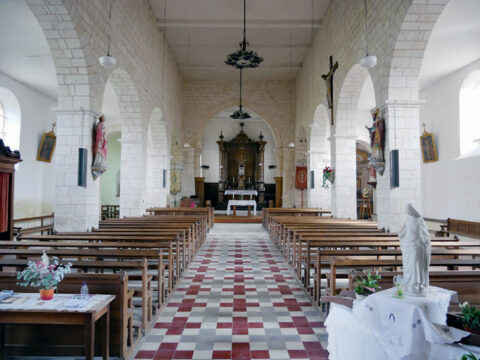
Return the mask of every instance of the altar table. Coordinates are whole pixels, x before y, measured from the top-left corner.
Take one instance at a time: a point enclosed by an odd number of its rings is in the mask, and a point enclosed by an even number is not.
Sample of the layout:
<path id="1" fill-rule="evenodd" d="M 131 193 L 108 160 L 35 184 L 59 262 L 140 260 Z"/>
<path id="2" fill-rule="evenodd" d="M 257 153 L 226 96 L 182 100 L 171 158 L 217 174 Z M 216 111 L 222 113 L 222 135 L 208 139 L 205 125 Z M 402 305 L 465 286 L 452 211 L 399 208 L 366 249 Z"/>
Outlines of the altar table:
<path id="1" fill-rule="evenodd" d="M 115 295 L 90 295 L 89 299 L 80 306 L 74 308 L 66 306 L 74 294 L 55 294 L 52 300 L 44 301 L 40 300 L 38 293 L 15 293 L 14 297 L 26 297 L 27 299 L 21 303 L 5 304 L 0 303 L 0 341 L 4 341 L 5 324 L 44 324 L 67 325 L 79 325 L 84 327 L 85 339 L 85 358 L 94 360 L 95 338 L 95 323 L 102 318 L 103 328 L 102 334 L 103 336 L 102 353 L 103 359 L 109 359 L 110 315 L 110 303 L 115 299 Z M 3 354 L 4 344 L 0 343 L 0 359 L 3 359 Z"/>
<path id="2" fill-rule="evenodd" d="M 233 199 L 235 199 L 235 195 L 244 196 L 250 196 L 250 200 L 252 196 L 257 196 L 258 194 L 257 190 L 225 190 L 224 195 L 232 195 Z"/>
<path id="3" fill-rule="evenodd" d="M 254 210 L 254 216 L 256 216 L 256 201 L 254 200 L 229 200 L 227 210 L 227 215 L 230 215 L 230 210 L 232 206 L 253 206 Z"/>
<path id="4" fill-rule="evenodd" d="M 480 354 L 480 348 L 452 343 L 470 334 L 464 331 L 445 326 L 445 316 L 450 298 L 454 294 L 440 293 L 431 299 L 406 297 L 402 299 L 393 298 L 394 289 L 390 289 L 368 296 L 365 300 L 355 301 L 352 309 L 332 302 L 329 314 L 325 322 L 328 335 L 329 360 L 348 360 L 352 359 L 361 360 L 433 360 L 460 359 L 462 355 L 471 352 L 475 354 Z"/>

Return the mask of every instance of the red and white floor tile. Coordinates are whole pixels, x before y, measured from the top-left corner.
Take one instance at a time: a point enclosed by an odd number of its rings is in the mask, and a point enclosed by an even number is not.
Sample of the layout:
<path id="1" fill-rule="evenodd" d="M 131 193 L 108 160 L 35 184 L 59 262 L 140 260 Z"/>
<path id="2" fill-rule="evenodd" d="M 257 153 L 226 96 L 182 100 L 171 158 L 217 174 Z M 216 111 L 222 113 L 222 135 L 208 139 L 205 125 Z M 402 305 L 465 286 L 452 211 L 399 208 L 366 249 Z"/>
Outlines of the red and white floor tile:
<path id="1" fill-rule="evenodd" d="M 316 359 L 327 360 L 328 356 L 325 350 L 327 337 L 322 315 L 305 294 L 281 255 L 269 239 L 268 234 L 260 224 L 215 224 L 206 241 L 191 264 L 179 286 L 160 315 L 157 322 L 140 346 L 134 359 Z"/>

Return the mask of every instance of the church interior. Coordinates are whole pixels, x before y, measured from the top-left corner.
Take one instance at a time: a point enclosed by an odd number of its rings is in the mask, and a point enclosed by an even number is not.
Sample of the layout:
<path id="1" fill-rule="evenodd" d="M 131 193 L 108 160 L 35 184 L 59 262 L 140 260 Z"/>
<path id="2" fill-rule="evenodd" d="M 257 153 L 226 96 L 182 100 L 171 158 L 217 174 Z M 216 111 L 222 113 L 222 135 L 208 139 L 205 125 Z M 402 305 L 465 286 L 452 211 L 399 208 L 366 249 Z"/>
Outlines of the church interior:
<path id="1" fill-rule="evenodd" d="M 480 358 L 480 0 L 0 0 L 0 359 L 162 359 L 475 360 Z"/>

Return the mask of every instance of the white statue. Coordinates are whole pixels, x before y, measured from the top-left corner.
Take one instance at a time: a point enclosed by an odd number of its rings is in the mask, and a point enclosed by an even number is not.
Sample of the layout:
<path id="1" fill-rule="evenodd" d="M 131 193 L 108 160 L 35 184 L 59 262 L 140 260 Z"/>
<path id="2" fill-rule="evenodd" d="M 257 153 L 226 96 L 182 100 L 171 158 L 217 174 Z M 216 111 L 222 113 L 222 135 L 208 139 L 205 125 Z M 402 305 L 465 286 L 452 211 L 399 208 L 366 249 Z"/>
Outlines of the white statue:
<path id="1" fill-rule="evenodd" d="M 404 225 L 399 234 L 400 244 L 402 253 L 403 273 L 403 280 L 401 285 L 404 293 L 408 295 L 418 296 L 422 296 L 429 285 L 429 268 L 431 256 L 431 241 L 426 224 L 421 215 L 415 209 L 411 203 L 406 206 L 408 217 Z"/>

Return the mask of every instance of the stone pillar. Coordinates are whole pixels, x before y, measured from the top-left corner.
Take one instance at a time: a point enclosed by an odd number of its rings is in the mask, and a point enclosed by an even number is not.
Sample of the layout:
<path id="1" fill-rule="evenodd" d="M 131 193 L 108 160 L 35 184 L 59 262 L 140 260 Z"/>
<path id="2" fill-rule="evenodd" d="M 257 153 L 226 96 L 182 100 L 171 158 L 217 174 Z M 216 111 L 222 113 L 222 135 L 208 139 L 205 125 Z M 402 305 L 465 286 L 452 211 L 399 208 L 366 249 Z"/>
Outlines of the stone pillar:
<path id="1" fill-rule="evenodd" d="M 340 218 L 344 218 L 357 219 L 356 192 L 356 143 L 355 136 L 346 135 L 332 134 L 330 138 L 331 144 L 331 166 L 334 172 L 335 177 L 334 182 L 331 186 L 331 208 L 333 216 Z"/>
<path id="2" fill-rule="evenodd" d="M 86 231 L 93 226 L 97 227 L 100 216 L 100 179 L 94 181 L 91 172 L 93 145 L 92 131 L 96 118 L 94 113 L 90 111 L 68 110 L 56 110 L 57 114 L 55 170 L 56 185 L 55 190 L 55 229 L 59 231 Z M 87 188 L 78 186 L 78 158 L 79 148 L 86 148 L 88 153 L 87 166 Z"/>
<path id="3" fill-rule="evenodd" d="M 120 217 L 129 216 L 140 216 L 144 214 L 147 207 L 142 196 L 145 190 L 145 151 L 143 139 L 133 134 L 129 134 L 122 131 L 122 138 L 120 139 L 121 147 L 121 159 L 120 182 Z"/>
<path id="4" fill-rule="evenodd" d="M 288 148 L 283 148 L 283 174 L 282 172 L 283 180 L 283 202 L 282 206 L 288 208 L 294 206 L 294 200 L 295 188 L 294 190 L 295 182 L 294 184 L 295 176 L 295 166 L 294 162 L 295 154 L 295 148 L 286 147 Z"/>
<path id="5" fill-rule="evenodd" d="M 315 151 L 309 150 L 308 155 L 309 172 L 308 201 L 308 207 L 313 208 L 331 209 L 331 187 L 327 188 L 322 188 L 323 180 L 323 167 L 331 165 L 329 159 L 327 159 L 328 154 L 324 151 Z M 311 188 L 311 171 L 314 170 L 314 189 Z"/>
<path id="6" fill-rule="evenodd" d="M 383 177 L 377 174 L 376 203 L 378 222 L 379 227 L 388 229 L 393 232 L 399 232 L 406 218 L 405 205 L 411 202 L 421 213 L 421 154 L 419 141 L 420 131 L 419 113 L 424 101 L 399 100 L 387 101 L 382 110 L 384 114 L 386 125 L 386 133 L 385 156 L 386 163 Z M 391 189 L 390 184 L 390 152 L 394 149 L 399 149 L 399 165 L 400 187 Z"/>
<path id="7" fill-rule="evenodd" d="M 195 149 L 191 147 L 183 148 L 183 162 L 182 185 L 182 195 L 189 197 L 195 194 L 195 184 L 194 167 L 195 153 Z"/>

